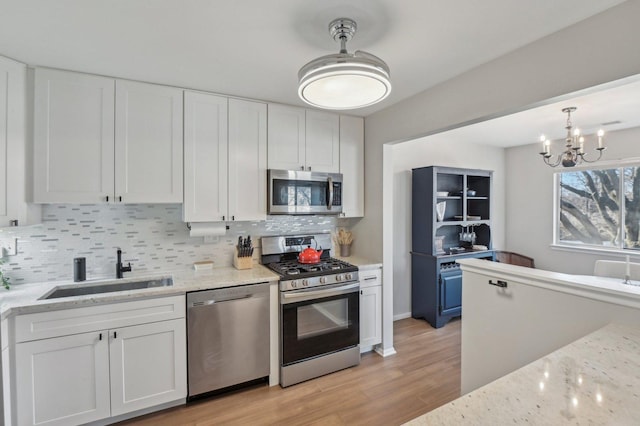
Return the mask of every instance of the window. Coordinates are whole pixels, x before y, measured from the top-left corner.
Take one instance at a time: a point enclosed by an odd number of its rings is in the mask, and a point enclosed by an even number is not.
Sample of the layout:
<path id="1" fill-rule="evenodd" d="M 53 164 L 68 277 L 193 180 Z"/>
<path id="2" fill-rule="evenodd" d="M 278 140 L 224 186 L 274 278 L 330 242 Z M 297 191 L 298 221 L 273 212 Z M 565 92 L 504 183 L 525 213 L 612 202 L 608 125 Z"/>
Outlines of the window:
<path id="1" fill-rule="evenodd" d="M 640 228 L 640 166 L 625 166 L 616 168 L 596 169 L 562 172 L 556 174 L 556 183 L 558 191 L 558 200 L 555 211 L 556 229 L 555 243 L 604 248 L 640 250 L 639 232 Z"/>

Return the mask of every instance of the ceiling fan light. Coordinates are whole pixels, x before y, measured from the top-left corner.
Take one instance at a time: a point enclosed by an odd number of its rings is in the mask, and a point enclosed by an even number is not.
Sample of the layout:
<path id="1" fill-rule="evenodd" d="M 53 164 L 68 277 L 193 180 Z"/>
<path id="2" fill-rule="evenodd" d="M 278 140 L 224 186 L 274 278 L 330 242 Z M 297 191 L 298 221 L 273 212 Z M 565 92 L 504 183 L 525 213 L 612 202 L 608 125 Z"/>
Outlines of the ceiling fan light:
<path id="1" fill-rule="evenodd" d="M 333 38 L 342 42 L 342 48 L 339 53 L 320 57 L 313 60 L 302 67 L 298 74 L 299 79 L 298 92 L 300 98 L 305 102 L 313 106 L 325 109 L 342 110 L 361 108 L 372 105 L 385 99 L 391 93 L 391 86 L 389 68 L 385 62 L 374 55 L 361 51 L 357 51 L 352 54 L 346 52 L 346 41 L 350 39 L 355 32 L 356 26 L 355 22 L 347 18 L 341 18 L 332 22 L 329 27 Z"/>
<path id="2" fill-rule="evenodd" d="M 310 105 L 327 109 L 353 109 L 368 106 L 379 102 L 387 97 L 391 90 L 391 84 L 387 73 L 369 65 L 359 64 L 339 63 L 325 66 L 311 70 L 300 78 L 298 93 L 300 98 Z"/>

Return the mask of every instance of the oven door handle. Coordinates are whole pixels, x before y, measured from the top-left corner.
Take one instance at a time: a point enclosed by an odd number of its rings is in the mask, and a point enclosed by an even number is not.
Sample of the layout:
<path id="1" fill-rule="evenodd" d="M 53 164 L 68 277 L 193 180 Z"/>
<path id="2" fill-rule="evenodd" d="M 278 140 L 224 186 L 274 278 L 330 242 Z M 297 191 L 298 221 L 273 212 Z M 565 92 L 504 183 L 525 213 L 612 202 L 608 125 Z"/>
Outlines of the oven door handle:
<path id="1" fill-rule="evenodd" d="M 349 285 L 323 290 L 318 290 L 294 292 L 283 293 L 282 296 L 283 304 L 293 303 L 307 300 L 316 299 L 320 297 L 326 297 L 357 292 L 359 291 L 359 283 L 355 283 Z"/>

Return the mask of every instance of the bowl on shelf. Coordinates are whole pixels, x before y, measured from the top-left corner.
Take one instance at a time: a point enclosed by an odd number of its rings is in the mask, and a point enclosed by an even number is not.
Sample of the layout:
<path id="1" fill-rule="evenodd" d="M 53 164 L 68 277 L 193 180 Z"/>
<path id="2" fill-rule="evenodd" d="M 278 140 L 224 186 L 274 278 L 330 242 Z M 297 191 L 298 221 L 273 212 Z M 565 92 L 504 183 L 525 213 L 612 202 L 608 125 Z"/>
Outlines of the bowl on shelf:
<path id="1" fill-rule="evenodd" d="M 437 191 L 437 196 L 440 197 L 444 197 L 448 196 L 449 193 L 446 191 Z"/>
<path id="2" fill-rule="evenodd" d="M 473 197 L 477 195 L 475 194 L 478 193 L 474 190 L 467 190 L 467 196 Z"/>

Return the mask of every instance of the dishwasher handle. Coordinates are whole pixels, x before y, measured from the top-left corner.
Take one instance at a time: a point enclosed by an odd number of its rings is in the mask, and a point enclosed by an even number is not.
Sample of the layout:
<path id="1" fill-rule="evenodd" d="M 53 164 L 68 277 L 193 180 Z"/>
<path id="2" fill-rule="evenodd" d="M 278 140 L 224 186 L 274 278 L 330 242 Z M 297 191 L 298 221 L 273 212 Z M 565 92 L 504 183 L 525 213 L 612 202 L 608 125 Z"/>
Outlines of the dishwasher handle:
<path id="1" fill-rule="evenodd" d="M 233 301 L 248 299 L 252 297 L 251 293 L 243 296 L 236 297 L 224 298 L 214 298 L 203 301 L 198 301 L 190 303 L 188 307 L 190 308 L 206 306 L 210 306 L 215 304 Z"/>

